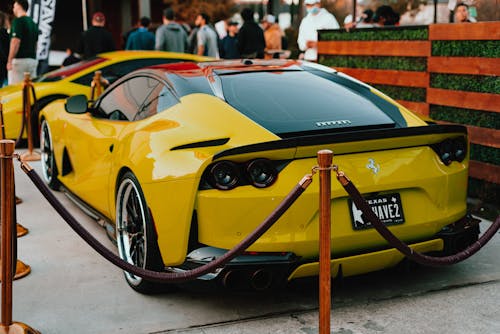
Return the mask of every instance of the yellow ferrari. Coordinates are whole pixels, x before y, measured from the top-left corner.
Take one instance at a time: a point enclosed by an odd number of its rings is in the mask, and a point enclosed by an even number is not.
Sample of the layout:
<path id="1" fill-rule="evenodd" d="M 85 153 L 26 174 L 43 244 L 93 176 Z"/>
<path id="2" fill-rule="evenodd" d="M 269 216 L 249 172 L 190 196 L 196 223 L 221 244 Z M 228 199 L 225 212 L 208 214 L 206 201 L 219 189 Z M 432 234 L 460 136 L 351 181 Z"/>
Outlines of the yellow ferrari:
<path id="1" fill-rule="evenodd" d="M 207 58 L 188 54 L 153 51 L 118 51 L 101 54 L 90 59 L 53 71 L 33 80 L 33 84 L 35 89 L 36 103 L 31 96 L 31 113 L 33 137 L 37 142 L 39 134 L 38 114 L 46 105 L 55 100 L 79 94 L 83 94 L 90 98 L 92 80 L 96 71 L 101 71 L 104 78 L 111 83 L 120 77 L 138 68 L 159 64 L 183 61 L 201 61 L 209 59 Z M 5 132 L 6 138 L 26 138 L 26 128 L 21 134 L 23 109 L 22 98 L 22 84 L 15 84 L 0 89 L 0 101 L 3 105 Z"/>
<path id="2" fill-rule="evenodd" d="M 108 233 L 116 240 L 120 256 L 130 263 L 152 270 L 181 271 L 204 264 L 226 252 L 253 231 L 317 162 L 317 151 L 330 148 L 335 154 L 334 161 L 357 185 L 374 211 L 393 233 L 420 252 L 453 252 L 470 244 L 477 238 L 478 229 L 463 227 L 466 216 L 466 192 L 468 173 L 468 139 L 465 127 L 429 124 L 375 89 L 327 67 L 307 62 L 283 60 L 236 60 L 162 65 L 135 71 L 116 81 L 97 101 L 89 103 L 84 95 L 50 103 L 40 114 L 42 163 L 45 181 L 54 189 L 63 188 L 90 213 L 105 223 Z M 242 255 L 205 278 L 216 278 L 227 284 L 243 282 L 260 290 L 292 279 L 318 275 L 318 234 L 319 180 L 315 180 L 277 223 Z M 374 230 L 338 183 L 332 181 L 332 276 L 360 274 L 397 265 L 404 258 Z M 154 292 L 157 284 L 125 272 L 128 284 L 140 292 Z"/>

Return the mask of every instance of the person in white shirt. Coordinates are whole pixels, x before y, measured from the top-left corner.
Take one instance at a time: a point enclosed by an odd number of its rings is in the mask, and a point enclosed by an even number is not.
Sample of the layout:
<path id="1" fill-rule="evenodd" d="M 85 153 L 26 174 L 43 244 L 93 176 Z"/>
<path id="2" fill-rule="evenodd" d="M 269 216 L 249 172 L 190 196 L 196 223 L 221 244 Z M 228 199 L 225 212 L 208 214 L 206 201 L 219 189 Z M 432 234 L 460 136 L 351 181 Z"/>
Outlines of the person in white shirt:
<path id="1" fill-rule="evenodd" d="M 303 19 L 299 27 L 299 32 L 297 41 L 300 50 L 304 51 L 304 59 L 310 61 L 317 61 L 317 47 L 318 35 L 317 30 L 324 29 L 339 29 L 340 27 L 335 17 L 325 9 L 321 7 L 320 0 L 303 0 L 308 14 Z"/>

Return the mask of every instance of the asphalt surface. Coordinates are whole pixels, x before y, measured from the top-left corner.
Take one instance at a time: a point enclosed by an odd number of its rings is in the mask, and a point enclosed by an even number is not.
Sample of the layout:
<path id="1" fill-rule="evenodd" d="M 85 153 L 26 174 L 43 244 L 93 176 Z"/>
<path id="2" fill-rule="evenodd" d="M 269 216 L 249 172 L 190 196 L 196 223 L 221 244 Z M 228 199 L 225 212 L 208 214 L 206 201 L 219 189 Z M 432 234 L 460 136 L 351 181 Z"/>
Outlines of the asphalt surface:
<path id="1" fill-rule="evenodd" d="M 15 162 L 16 194 L 24 201 L 17 206 L 18 222 L 29 229 L 29 234 L 18 240 L 19 259 L 31 266 L 32 271 L 27 277 L 14 281 L 13 318 L 45 334 L 114 333 L 138 334 L 155 333 L 189 333 L 193 334 L 232 333 L 294 333 L 307 334 L 318 333 L 318 291 L 316 279 L 297 280 L 281 289 L 263 292 L 224 289 L 214 283 L 197 281 L 180 285 L 175 291 L 152 296 L 139 295 L 127 285 L 120 270 L 102 258 L 81 239 L 71 229 L 57 214 Z M 346 279 L 333 283 L 332 333 L 340 334 L 403 333 L 500 333 L 500 238 L 498 234 L 483 250 L 464 262 L 445 268 L 416 267 L 412 268 L 399 268 Z M 87 216 L 61 193 L 54 193 L 89 231 L 110 248 L 115 249 L 99 225 Z M 32 165 L 39 173 L 41 164 L 35 161 Z M 482 230 L 490 224 L 484 221 Z"/>

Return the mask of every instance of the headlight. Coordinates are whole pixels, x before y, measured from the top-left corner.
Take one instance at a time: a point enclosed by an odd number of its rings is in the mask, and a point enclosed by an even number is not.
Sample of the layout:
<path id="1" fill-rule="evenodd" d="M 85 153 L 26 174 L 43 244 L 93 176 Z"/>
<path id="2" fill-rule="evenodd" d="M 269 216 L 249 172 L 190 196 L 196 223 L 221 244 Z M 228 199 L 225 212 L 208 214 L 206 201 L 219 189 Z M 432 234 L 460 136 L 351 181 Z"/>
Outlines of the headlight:
<path id="1" fill-rule="evenodd" d="M 233 188 L 237 185 L 240 178 L 240 174 L 238 168 L 236 164 L 229 161 L 223 161 L 215 163 L 210 169 L 209 176 L 209 182 L 216 188 L 223 190 L 228 190 Z"/>
<path id="2" fill-rule="evenodd" d="M 274 165 L 269 160 L 265 159 L 257 159 L 248 163 L 246 170 L 248 178 L 255 187 L 262 188 L 267 187 L 273 184 L 277 177 L 277 171 Z"/>

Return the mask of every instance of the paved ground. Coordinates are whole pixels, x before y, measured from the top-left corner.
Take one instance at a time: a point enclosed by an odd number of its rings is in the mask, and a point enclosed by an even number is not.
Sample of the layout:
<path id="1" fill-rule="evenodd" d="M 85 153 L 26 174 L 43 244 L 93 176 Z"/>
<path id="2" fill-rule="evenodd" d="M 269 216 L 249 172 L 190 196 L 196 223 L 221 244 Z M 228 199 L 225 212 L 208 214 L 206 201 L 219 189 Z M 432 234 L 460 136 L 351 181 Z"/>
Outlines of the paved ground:
<path id="1" fill-rule="evenodd" d="M 111 334 L 182 333 L 202 334 L 223 333 L 293 333 L 308 334 L 317 333 L 317 286 L 315 280 L 299 280 L 280 290 L 261 293 L 227 290 L 213 284 L 196 282 L 182 285 L 176 292 L 154 296 L 146 296 L 135 293 L 125 282 L 121 271 L 104 260 L 72 231 L 41 196 L 16 163 L 16 192 L 25 201 L 17 206 L 18 222 L 29 228 L 30 233 L 18 240 L 19 258 L 31 266 L 32 274 L 14 282 L 14 320 L 22 322 L 46 334 L 107 333 Z M 406 333 L 500 333 L 500 237 L 496 236 L 481 252 L 464 262 L 447 268 L 418 268 L 410 271 L 392 270 L 347 279 L 333 286 L 332 332 L 337 334 Z M 86 216 L 61 193 L 57 193 L 58 197 L 90 231 L 111 248 L 102 228 Z M 40 164 L 36 162 L 31 164 L 39 172 Z"/>

